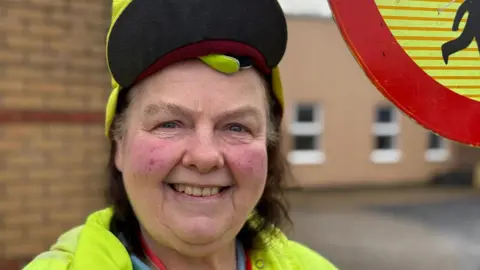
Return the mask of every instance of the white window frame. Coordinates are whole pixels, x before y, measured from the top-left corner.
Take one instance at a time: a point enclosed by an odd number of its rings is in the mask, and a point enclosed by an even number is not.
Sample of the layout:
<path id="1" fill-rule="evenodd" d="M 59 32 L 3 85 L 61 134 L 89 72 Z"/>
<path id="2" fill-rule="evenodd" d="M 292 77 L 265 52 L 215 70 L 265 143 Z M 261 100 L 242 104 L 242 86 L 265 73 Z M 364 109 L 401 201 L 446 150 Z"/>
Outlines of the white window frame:
<path id="1" fill-rule="evenodd" d="M 378 136 L 391 136 L 393 141 L 393 149 L 373 149 L 370 155 L 370 160 L 375 163 L 380 164 L 387 164 L 398 163 L 401 158 L 401 152 L 399 149 L 400 120 L 400 114 L 395 106 L 388 104 L 382 104 L 375 107 L 374 115 L 374 121 L 372 127 L 372 132 L 374 140 Z M 385 107 L 389 107 L 392 111 L 392 121 L 388 123 L 383 123 L 377 122 L 377 118 L 378 110 Z"/>
<path id="2" fill-rule="evenodd" d="M 438 135 L 429 131 L 427 133 L 427 149 L 425 152 L 425 159 L 426 161 L 435 163 L 438 162 L 444 162 L 448 160 L 450 156 L 450 152 L 448 148 L 447 141 L 445 138 Z M 429 146 L 429 141 L 430 137 L 432 134 L 436 136 L 439 136 L 440 142 L 440 147 L 438 148 L 428 148 Z"/>
<path id="3" fill-rule="evenodd" d="M 288 16 L 306 16 L 326 18 L 331 18 L 332 14 L 328 0 L 278 0 L 278 1 L 284 12 Z"/>
<path id="4" fill-rule="evenodd" d="M 319 149 L 313 150 L 297 150 L 293 149 L 289 152 L 288 156 L 288 160 L 291 164 L 300 165 L 317 164 L 321 164 L 325 162 L 325 155 L 320 146 L 322 138 L 323 132 L 323 111 L 321 105 L 317 103 L 299 102 L 293 106 L 292 122 L 289 126 L 289 132 L 292 137 L 297 136 L 315 136 L 317 141 L 317 145 Z M 300 105 L 305 105 L 307 104 L 313 106 L 313 114 L 314 119 L 312 123 L 307 123 L 297 122 L 298 114 L 298 109 Z"/>

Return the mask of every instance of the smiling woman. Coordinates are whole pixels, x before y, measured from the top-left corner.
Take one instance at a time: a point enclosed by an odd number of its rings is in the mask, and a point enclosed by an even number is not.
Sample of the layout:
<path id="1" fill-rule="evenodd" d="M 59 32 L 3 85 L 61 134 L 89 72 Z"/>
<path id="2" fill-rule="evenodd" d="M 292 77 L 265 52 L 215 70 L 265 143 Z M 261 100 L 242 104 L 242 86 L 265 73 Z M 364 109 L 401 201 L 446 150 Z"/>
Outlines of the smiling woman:
<path id="1" fill-rule="evenodd" d="M 27 266 L 27 270 L 106 269 L 282 269 L 286 270 L 301 269 L 332 270 L 336 268 L 317 253 L 289 239 L 282 233 L 281 228 L 289 220 L 282 191 L 286 163 L 281 153 L 279 131 L 283 113 L 283 98 L 278 68 L 286 47 L 287 35 L 285 18 L 278 2 L 269 0 L 229 0 L 225 6 L 225 0 L 181 1 L 136 0 L 132 1 L 114 1 L 113 20 L 109 34 L 107 55 L 114 88 L 108 101 L 105 131 L 111 146 L 109 167 L 109 208 L 91 214 L 84 225 L 65 233 L 49 251 L 40 255 Z"/>

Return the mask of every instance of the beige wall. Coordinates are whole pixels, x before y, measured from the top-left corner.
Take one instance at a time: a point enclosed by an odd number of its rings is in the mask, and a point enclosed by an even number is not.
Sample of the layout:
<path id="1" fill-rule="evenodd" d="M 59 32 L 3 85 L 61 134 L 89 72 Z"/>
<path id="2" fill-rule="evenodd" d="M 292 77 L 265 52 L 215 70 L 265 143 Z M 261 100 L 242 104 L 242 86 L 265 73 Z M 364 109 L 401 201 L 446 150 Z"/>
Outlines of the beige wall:
<path id="1" fill-rule="evenodd" d="M 295 17 L 289 19 L 289 41 L 286 55 L 281 66 L 287 102 L 285 125 L 286 130 L 292 118 L 293 104 L 300 101 L 317 102 L 321 104 L 324 116 L 324 131 L 321 142 L 326 159 L 324 163 L 313 165 L 293 165 L 293 173 L 299 186 L 333 186 L 351 184 L 385 184 L 413 182 L 423 182 L 433 173 L 447 170 L 458 163 L 454 155 L 459 151 L 451 151 L 453 157 L 446 162 L 434 163 L 426 161 L 424 156 L 427 143 L 427 131 L 408 118 L 401 116 L 400 123 L 400 138 L 399 145 L 402 157 L 398 163 L 388 164 L 377 164 L 369 160 L 373 145 L 372 128 L 375 106 L 388 101 L 375 89 L 352 56 L 333 21 L 328 19 L 304 19 Z M 290 137 L 286 136 L 285 142 L 287 149 L 291 146 Z M 469 154 L 472 158 L 479 155 L 477 150 Z"/>

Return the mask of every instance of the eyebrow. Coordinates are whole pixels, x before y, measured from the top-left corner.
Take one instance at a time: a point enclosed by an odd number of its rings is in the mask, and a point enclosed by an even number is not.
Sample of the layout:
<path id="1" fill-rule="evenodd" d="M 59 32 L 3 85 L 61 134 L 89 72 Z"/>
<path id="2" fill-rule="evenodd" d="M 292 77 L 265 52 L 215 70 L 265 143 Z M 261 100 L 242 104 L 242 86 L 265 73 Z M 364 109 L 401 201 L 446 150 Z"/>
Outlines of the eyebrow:
<path id="1" fill-rule="evenodd" d="M 245 105 L 235 109 L 229 110 L 223 112 L 214 118 L 221 119 L 227 119 L 238 118 L 246 116 L 250 116 L 254 117 L 256 121 L 260 121 L 261 117 L 261 111 L 257 108 L 253 106 L 249 105 Z"/>
<path id="2" fill-rule="evenodd" d="M 187 117 L 192 116 L 195 112 L 188 108 L 173 103 L 169 103 L 159 102 L 161 103 L 147 105 L 143 111 L 145 117 L 150 118 L 154 117 L 161 112 L 173 115 L 179 115 Z M 237 118 L 245 116 L 251 116 L 255 117 L 257 121 L 260 120 L 261 112 L 258 108 L 250 105 L 246 105 L 240 107 L 224 111 L 215 117 L 216 120 L 220 119 L 231 118 Z"/>
<path id="3" fill-rule="evenodd" d="M 143 112 L 145 117 L 150 118 L 156 116 L 158 113 L 163 112 L 168 114 L 172 114 L 185 116 L 192 115 L 193 111 L 185 107 L 181 106 L 171 103 L 166 103 L 162 102 L 160 103 L 154 104 L 150 104 L 146 106 Z"/>

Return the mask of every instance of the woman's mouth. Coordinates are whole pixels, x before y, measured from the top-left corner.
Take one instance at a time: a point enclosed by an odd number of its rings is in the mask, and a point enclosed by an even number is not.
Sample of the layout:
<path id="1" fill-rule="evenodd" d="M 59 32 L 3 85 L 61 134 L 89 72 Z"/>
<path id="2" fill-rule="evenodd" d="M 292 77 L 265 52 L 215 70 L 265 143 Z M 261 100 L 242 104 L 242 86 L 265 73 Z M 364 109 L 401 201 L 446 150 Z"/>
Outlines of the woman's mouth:
<path id="1" fill-rule="evenodd" d="M 209 197 L 217 195 L 229 189 L 231 187 L 203 187 L 193 186 L 182 184 L 168 184 L 168 186 L 174 190 L 174 191 L 185 194 L 189 196 L 198 197 Z"/>

